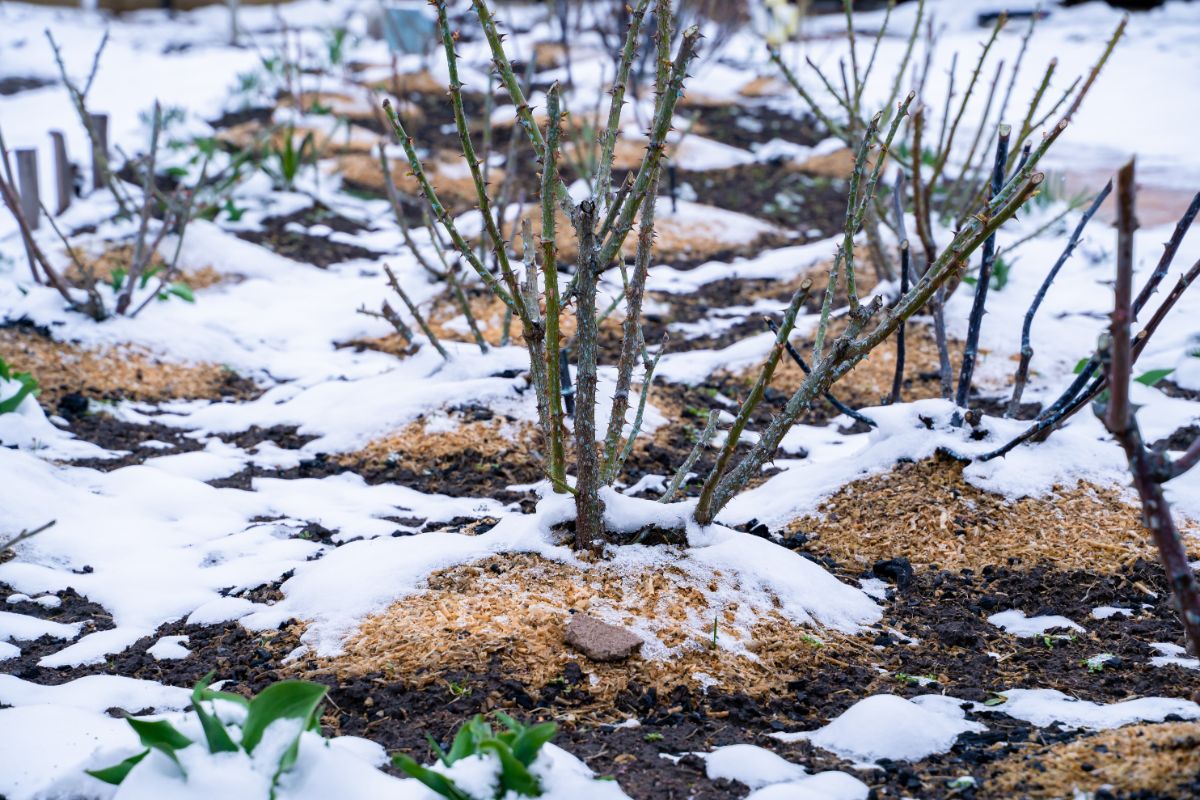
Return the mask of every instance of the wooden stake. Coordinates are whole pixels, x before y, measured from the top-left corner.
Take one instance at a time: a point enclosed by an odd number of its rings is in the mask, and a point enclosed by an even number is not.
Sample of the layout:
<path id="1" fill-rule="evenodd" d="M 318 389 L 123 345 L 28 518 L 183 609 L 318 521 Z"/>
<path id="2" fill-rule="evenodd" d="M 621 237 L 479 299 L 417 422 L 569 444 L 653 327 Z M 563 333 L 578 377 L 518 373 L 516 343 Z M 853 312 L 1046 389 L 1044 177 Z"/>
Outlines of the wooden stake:
<path id="1" fill-rule="evenodd" d="M 72 168 L 67 152 L 65 138 L 62 132 L 57 130 L 49 132 L 53 141 L 57 203 L 55 209 L 55 214 L 61 214 L 70 206 L 74 192 Z"/>
<path id="2" fill-rule="evenodd" d="M 95 138 L 95 149 L 93 153 L 93 189 L 103 189 L 106 185 L 106 174 L 108 166 L 109 118 L 107 114 L 94 113 L 89 115 L 91 125 Z"/>
<path id="3" fill-rule="evenodd" d="M 40 199 L 36 151 L 32 148 L 23 148 L 15 151 L 20 199 L 23 214 L 31 230 L 35 230 L 39 227 L 40 217 Z"/>

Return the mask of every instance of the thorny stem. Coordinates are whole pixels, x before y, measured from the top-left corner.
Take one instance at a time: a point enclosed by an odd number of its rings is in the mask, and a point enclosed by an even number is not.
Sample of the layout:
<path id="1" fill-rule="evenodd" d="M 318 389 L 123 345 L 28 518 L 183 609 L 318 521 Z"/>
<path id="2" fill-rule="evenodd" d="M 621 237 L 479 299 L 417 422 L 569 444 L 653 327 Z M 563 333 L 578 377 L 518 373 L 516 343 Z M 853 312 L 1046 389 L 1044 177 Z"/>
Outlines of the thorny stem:
<path id="1" fill-rule="evenodd" d="M 1102 376 L 1088 384 L 1100 366 L 1099 358 L 1094 354 L 1080 373 L 1052 405 L 1043 411 L 1032 425 L 1006 444 L 981 456 L 980 461 L 987 461 L 1005 455 L 1025 441 L 1047 435 L 1062 424 L 1102 390 L 1104 382 Z M 1200 193 L 1198 193 L 1177 225 L 1163 252 L 1155 269 L 1133 302 L 1133 314 L 1135 320 L 1165 277 L 1183 239 L 1200 209 Z M 1200 275 L 1200 260 L 1181 277 L 1147 324 L 1135 337 L 1133 351 L 1135 361 L 1159 324 L 1194 279 Z"/>
<path id="2" fill-rule="evenodd" d="M 446 273 L 435 268 L 428 260 L 418 247 L 412 236 L 401 205 L 399 195 L 392 177 L 390 164 L 386 154 L 386 147 L 382 141 L 379 146 L 379 157 L 386 193 L 394 215 L 406 245 L 422 268 L 437 280 L 441 280 L 446 277 Z"/>
<path id="3" fill-rule="evenodd" d="M 650 199 L 642 207 L 632 281 L 628 279 L 623 263 L 621 267 L 624 286 L 622 294 L 626 299 L 626 312 L 622 327 L 622 343 L 617 368 L 617 382 L 605 440 L 605 451 L 602 475 L 605 482 L 613 481 L 626 459 L 639 430 L 654 367 L 647 363 L 635 424 L 624 448 L 618 450 L 628 408 L 633 371 L 638 350 L 644 351 L 641 312 L 644 290 L 653 248 L 655 206 L 662 165 L 651 176 L 647 193 Z M 656 7 L 657 29 L 655 38 L 657 47 L 656 93 L 659 103 L 669 84 L 669 50 L 671 18 L 669 3 L 659 0 Z M 623 71 L 627 74 L 628 68 L 623 59 Z M 656 367 L 661 351 L 652 364 Z M 633 26 L 637 24 L 638 18 L 635 12 Z M 611 152 L 604 157 L 611 162 Z"/>
<path id="4" fill-rule="evenodd" d="M 462 151 L 472 177 L 486 232 L 492 241 L 502 277 L 508 289 L 513 309 L 521 316 L 527 316 L 523 299 L 509 261 L 506 245 L 497 227 L 495 218 L 492 212 L 488 189 L 480 169 L 480 162 L 476 155 L 465 115 L 461 92 L 462 84 L 458 77 L 457 59 L 454 48 L 455 37 L 450 31 L 445 0 L 435 0 L 442 40 L 449 72 L 449 90 Z"/>
<path id="5" fill-rule="evenodd" d="M 1200 654 L 1200 589 L 1161 486 L 1163 477 L 1153 454 L 1145 446 L 1129 400 L 1129 388 L 1133 358 L 1130 330 L 1134 315 L 1132 307 L 1133 235 L 1137 225 L 1134 213 L 1134 164 L 1132 160 L 1118 172 L 1117 181 L 1117 273 L 1114 308 L 1108 334 L 1101 346 L 1100 355 L 1109 389 L 1108 404 L 1098 404 L 1097 413 L 1126 453 L 1134 483 L 1142 502 L 1144 524 L 1152 534 L 1182 619 L 1192 654 Z"/>
<path id="6" fill-rule="evenodd" d="M 515 300 L 486 268 L 474 253 L 473 249 L 460 234 L 453 220 L 438 198 L 426 175 L 420 160 L 416 153 L 412 138 L 406 132 L 389 99 L 384 99 L 383 107 L 390 123 L 405 152 L 411 170 L 437 220 L 446 228 L 456 248 L 467 260 L 470 265 L 492 292 L 496 294 L 506 305 L 514 306 Z"/>
<path id="7" fill-rule="evenodd" d="M 845 142 L 853 141 L 850 136 L 843 127 L 827 116 L 820 106 L 808 92 L 790 69 L 783 61 L 778 48 L 771 46 L 767 49 L 770 58 L 780 70 L 789 84 L 793 87 L 813 112 L 818 119 L 831 134 Z"/>
<path id="8" fill-rule="evenodd" d="M 638 0 L 637 5 L 633 8 L 626 37 L 611 94 L 611 101 L 606 126 L 601 135 L 601 150 L 593 199 L 596 203 L 607 203 L 611 182 L 611 175 L 614 156 L 614 150 L 620 129 L 620 119 L 624 103 L 624 97 L 629 78 L 631 66 L 638 44 L 641 24 L 649 5 L 649 0 Z"/>
<path id="9" fill-rule="evenodd" d="M 1017 414 L 1028 377 L 1029 367 L 1033 352 L 1031 341 L 1031 332 L 1033 321 L 1049 289 L 1061 269 L 1073 254 L 1082 234 L 1088 223 L 1112 190 L 1111 179 L 1095 198 L 1090 207 L 1086 210 L 1070 237 L 1061 255 L 1048 273 L 1031 303 L 1024 317 L 1021 336 L 1020 360 L 1014 379 L 1013 393 L 1004 416 L 1011 418 Z"/>
<path id="10" fill-rule="evenodd" d="M 799 309 L 806 300 L 811 288 L 811 281 L 806 279 L 794 294 L 777 331 L 775 341 L 761 370 L 746 399 L 742 404 L 719 452 L 715 464 L 702 488 L 695 514 L 700 524 L 708 524 L 716 514 L 712 507 L 716 490 L 721 479 L 725 474 L 736 447 L 744 430 L 770 382 L 776 367 L 784 351 Z"/>
<path id="11" fill-rule="evenodd" d="M 904 172 L 898 168 L 893 192 L 893 212 L 896 219 L 896 228 L 900 251 L 900 296 L 903 297 L 909 291 L 911 252 L 905 224 L 903 206 Z M 906 353 L 905 338 L 907 320 L 902 320 L 897 327 L 896 338 L 896 363 L 892 390 L 889 401 L 894 404 L 901 401 L 901 396 Z"/>
<path id="12" fill-rule="evenodd" d="M 983 49 L 972 73 L 945 141 L 941 145 L 941 149 L 930 179 L 930 185 L 936 184 L 945 166 L 950 154 L 956 133 L 982 69 L 984 63 L 990 50 L 1007 21 L 1007 12 L 1000 12 L 991 35 Z"/>
<path id="13" fill-rule="evenodd" d="M 991 281 L 992 265 L 995 253 L 995 231 L 984 242 L 973 302 L 969 317 L 967 338 L 964 346 L 956 399 L 956 404 L 961 408 L 967 407 L 987 297 Z M 1006 173 L 1009 139 L 1012 128 L 1003 124 L 999 131 L 989 194 L 989 199 L 999 193 Z"/>
<path id="14" fill-rule="evenodd" d="M 549 411 L 549 475 L 555 490 L 561 492 L 566 485 L 566 458 L 563 440 L 565 435 L 560 356 L 561 352 L 560 319 L 561 312 L 558 281 L 556 230 L 556 214 L 554 188 L 559 180 L 557 165 L 561 128 L 558 85 L 554 84 L 548 94 L 549 125 L 547 132 L 547 144 L 543 151 L 541 182 L 541 206 L 542 224 L 541 247 L 546 309 L 545 336 L 547 395 L 546 401 Z M 532 263 L 527 265 L 527 269 L 535 269 Z"/>
<path id="15" fill-rule="evenodd" d="M 861 307 L 858 314 L 851 315 L 848 330 L 834 342 L 828 355 L 814 364 L 812 372 L 792 396 L 782 412 L 774 418 L 748 453 L 720 482 L 708 507 L 697 510 L 696 520 L 702 524 L 709 524 L 716 515 L 777 450 L 783 438 L 812 400 L 850 370 L 895 331 L 901 321 L 908 318 L 926 304 L 937 289 L 957 271 L 993 230 L 1016 213 L 1045 178 L 1041 173 L 1032 173 L 1008 193 L 1002 192 L 987 208 L 987 213 L 974 217 L 958 232 L 948 248 L 929 267 L 908 293 L 861 339 L 858 335 L 880 309 L 882 298 L 878 294 L 870 305 Z"/>
<path id="16" fill-rule="evenodd" d="M 538 159 L 545 158 L 546 142 L 534 119 L 524 91 L 515 75 L 503 46 L 503 38 L 497 29 L 495 20 L 485 0 L 472 0 L 472 5 L 479 20 L 493 57 L 493 64 L 515 107 L 518 121 L 528 137 Z M 560 178 L 555 186 L 555 196 L 559 205 L 568 216 L 573 218 L 575 214 L 575 205 L 571 199 L 566 185 Z"/>
<path id="17" fill-rule="evenodd" d="M 689 473 L 696 463 L 703 451 L 711 441 L 717 430 L 720 413 L 714 409 L 709 414 L 707 423 L 689 454 L 677 470 L 663 495 L 658 499 L 659 503 L 669 503 L 684 485 Z"/>
<path id="18" fill-rule="evenodd" d="M 675 107 L 682 94 L 686 71 L 695 53 L 700 34 L 697 26 L 692 26 L 684 34 L 665 89 L 659 96 L 646 154 L 643 158 L 633 186 L 617 217 L 612 230 L 599 250 L 596 261 L 600 268 L 605 268 L 618 254 L 640 208 L 647 196 L 651 178 L 656 175 L 665 149 L 667 135 L 670 130 Z"/>
<path id="19" fill-rule="evenodd" d="M 844 414 L 857 421 L 872 427 L 877 427 L 877 423 L 870 418 L 851 408 L 837 399 L 829 390 L 823 393 L 824 399 L 840 413 Z M 811 373 L 811 368 L 789 340 L 786 344 L 786 351 L 795 364 L 807 375 Z M 773 319 L 768 318 L 765 323 L 772 332 L 778 334 L 779 328 Z"/>
<path id="20" fill-rule="evenodd" d="M 600 264 L 596 258 L 595 228 L 596 206 L 589 200 L 579 204 L 579 255 L 577 265 L 576 337 L 577 351 L 577 374 L 575 428 L 576 470 L 576 549 L 593 550 L 603 539 L 603 505 L 598 494 L 602 479 L 596 445 L 595 413 L 596 409 L 598 322 L 596 304 L 596 293 Z"/>
<path id="21" fill-rule="evenodd" d="M 915 96 L 911 91 L 900 105 L 877 154 L 869 179 L 862 186 L 862 178 L 868 152 L 875 138 L 882 112 L 876 114 L 869 123 L 857 153 L 848 196 L 843 241 L 831 268 L 830 277 L 823 300 L 820 321 L 814 346 L 814 357 L 818 360 L 823 352 L 833 295 L 836 290 L 839 262 L 845 275 L 848 299 L 851 311 L 857 310 L 859 302 L 854 272 L 854 236 L 862 225 L 864 217 L 873 204 L 877 185 L 893 140 L 901 122 L 906 117 L 908 108 Z"/>

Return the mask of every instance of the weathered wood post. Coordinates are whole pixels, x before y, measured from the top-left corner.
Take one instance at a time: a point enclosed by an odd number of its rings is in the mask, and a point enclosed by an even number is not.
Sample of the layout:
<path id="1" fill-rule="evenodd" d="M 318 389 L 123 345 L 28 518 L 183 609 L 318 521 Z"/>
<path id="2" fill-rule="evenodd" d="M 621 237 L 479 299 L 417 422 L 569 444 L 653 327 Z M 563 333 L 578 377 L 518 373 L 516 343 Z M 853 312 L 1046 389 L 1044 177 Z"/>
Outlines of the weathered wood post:
<path id="1" fill-rule="evenodd" d="M 101 189 L 107 186 L 109 118 L 107 114 L 93 113 L 89 115 L 89 123 L 93 137 L 93 189 Z"/>
<path id="2" fill-rule="evenodd" d="M 17 165 L 18 181 L 22 213 L 31 229 L 35 230 L 39 227 L 40 219 L 40 197 L 38 181 L 37 156 L 35 148 L 22 148 L 15 151 Z"/>
<path id="3" fill-rule="evenodd" d="M 64 135 L 61 131 L 55 130 L 49 133 L 53 141 L 55 173 L 56 199 L 55 215 L 63 213 L 71 204 L 73 192 L 73 182 L 72 167 L 68 157 Z"/>

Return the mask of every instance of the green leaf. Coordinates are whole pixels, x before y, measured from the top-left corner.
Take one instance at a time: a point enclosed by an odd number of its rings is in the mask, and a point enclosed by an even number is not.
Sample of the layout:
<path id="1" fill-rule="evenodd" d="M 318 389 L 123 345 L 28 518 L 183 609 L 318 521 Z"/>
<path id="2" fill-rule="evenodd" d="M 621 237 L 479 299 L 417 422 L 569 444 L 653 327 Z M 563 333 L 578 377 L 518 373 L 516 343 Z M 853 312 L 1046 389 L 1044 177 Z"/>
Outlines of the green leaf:
<path id="1" fill-rule="evenodd" d="M 162 270 L 162 265 L 155 265 L 144 271 L 139 281 L 138 289 L 144 289 L 152 278 L 156 274 Z"/>
<path id="2" fill-rule="evenodd" d="M 211 712 L 203 707 L 204 694 L 215 675 L 215 671 L 211 671 L 194 686 L 191 699 L 193 707 L 198 717 L 205 735 L 210 753 L 229 752 L 236 752 L 238 748 L 221 721 Z"/>
<path id="3" fill-rule="evenodd" d="M 195 298 L 192 288 L 185 283 L 179 282 L 175 282 L 166 287 L 162 295 L 163 299 L 172 295 L 178 297 L 186 302 L 195 303 Z"/>
<path id="4" fill-rule="evenodd" d="M 444 760 L 448 767 L 460 759 L 476 754 L 482 741 L 492 738 L 493 734 L 491 728 L 480 715 L 476 715 L 473 719 L 464 724 L 458 731 Z"/>
<path id="5" fill-rule="evenodd" d="M 553 739 L 557 731 L 557 725 L 552 722 L 548 722 L 525 728 L 519 732 L 516 740 L 512 746 L 513 755 L 525 766 L 529 766 L 536 758 L 542 747 Z"/>
<path id="6" fill-rule="evenodd" d="M 4 368 L 0 373 L 0 377 L 19 383 L 20 387 L 14 395 L 0 402 L 0 414 L 15 412 L 25 398 L 40 391 L 37 381 L 27 372 L 12 373 L 7 364 L 0 361 Z"/>
<path id="7" fill-rule="evenodd" d="M 0 358 L 0 378 L 7 380 L 11 380 L 12 378 L 11 368 L 3 358 Z"/>
<path id="8" fill-rule="evenodd" d="M 1175 370 L 1172 367 L 1167 369 L 1159 369 L 1151 370 L 1135 378 L 1135 381 L 1146 386 L 1153 386 Z"/>
<path id="9" fill-rule="evenodd" d="M 141 742 L 146 747 L 159 750 L 169 757 L 179 768 L 186 778 L 186 772 L 179 760 L 176 751 L 192 745 L 193 741 L 178 731 L 168 722 L 164 720 L 152 721 L 141 720 L 131 717 L 125 719 L 138 735 Z"/>
<path id="10" fill-rule="evenodd" d="M 400 752 L 392 756 L 393 765 L 441 796 L 453 800 L 471 800 L 470 796 L 457 787 L 451 779 L 420 764 L 410 757 Z"/>
<path id="11" fill-rule="evenodd" d="M 516 792 L 521 795 L 535 797 L 541 795 L 541 787 L 537 780 L 528 770 L 525 764 L 516 758 L 512 750 L 502 742 L 496 739 L 490 739 L 480 743 L 480 748 L 494 751 L 501 764 L 501 786 L 503 790 Z"/>
<path id="12" fill-rule="evenodd" d="M 202 699 L 207 700 L 211 700 L 220 699 L 235 703 L 248 710 L 250 701 L 240 695 L 234 693 L 204 688 L 201 694 Z"/>
<path id="13" fill-rule="evenodd" d="M 285 680 L 269 686 L 250 701 L 247 716 L 243 726 L 242 747 L 250 754 L 261 740 L 266 728 L 273 722 L 280 719 L 299 719 L 303 723 L 301 730 L 306 729 L 310 721 L 317 711 L 328 690 L 325 686 L 312 682 L 296 680 Z"/>
<path id="14" fill-rule="evenodd" d="M 447 759 L 447 754 L 435 739 L 430 735 L 426 733 L 426 739 L 432 751 L 442 763 L 448 766 L 451 764 Z"/>
<path id="15" fill-rule="evenodd" d="M 1086 368 L 1092 359 L 1089 357 L 1087 358 L 1083 358 L 1079 360 L 1074 368 L 1073 373 L 1076 374 L 1081 374 Z"/>
<path id="16" fill-rule="evenodd" d="M 139 763 L 151 752 L 148 748 L 143 751 L 122 761 L 115 765 L 106 768 L 95 770 L 86 770 L 87 774 L 111 785 L 119 785 L 134 767 Z"/>
<path id="17" fill-rule="evenodd" d="M 128 273 L 127 269 L 123 267 L 119 267 L 110 273 L 110 283 L 113 291 L 116 292 L 120 291 L 124 283 L 124 280 Z"/>

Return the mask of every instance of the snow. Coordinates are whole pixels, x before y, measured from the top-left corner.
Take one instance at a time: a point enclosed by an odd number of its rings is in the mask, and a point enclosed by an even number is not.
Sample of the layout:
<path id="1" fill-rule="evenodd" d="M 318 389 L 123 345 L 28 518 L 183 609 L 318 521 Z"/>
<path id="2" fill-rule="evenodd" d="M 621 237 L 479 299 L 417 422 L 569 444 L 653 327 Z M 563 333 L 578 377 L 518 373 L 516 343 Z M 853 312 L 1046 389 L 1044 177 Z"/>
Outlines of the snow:
<path id="1" fill-rule="evenodd" d="M 770 785 L 752 792 L 745 800 L 867 800 L 870 791 L 868 786 L 860 780 L 844 772 L 836 771 L 825 771 L 794 781 Z"/>
<path id="2" fill-rule="evenodd" d="M 351 474 L 318 479 L 254 478 L 248 491 L 206 485 L 250 467 L 289 469 L 318 454 L 343 454 L 419 420 L 452 428 L 454 407 L 469 398 L 522 425 L 537 418 L 523 379 L 504 376 L 527 367 L 525 350 L 447 342 L 449 364 L 426 346 L 405 360 L 335 344 L 389 332 L 386 324 L 353 313 L 383 297 L 382 264 L 391 263 L 418 304 L 438 292 L 403 248 L 386 204 L 333 193 L 326 177 L 291 194 L 273 193 L 261 174 L 238 189 L 243 221 L 195 222 L 187 229 L 180 264 L 240 278 L 203 291 L 195 303 L 152 303 L 141 317 L 95 324 L 65 309 L 56 292 L 29 284 L 12 220 L 0 214 L 0 304 L 6 318 L 25 318 L 87 348 L 131 343 L 169 361 L 221 363 L 258 382 L 264 393 L 248 402 L 121 403 L 109 409 L 122 419 L 168 425 L 201 444 L 196 452 L 166 453 L 171 445 L 148 441 L 143 464 L 102 473 L 69 462 L 120 456 L 73 437 L 31 397 L 0 419 L 1 537 L 56 519 L 56 526 L 21 544 L 0 572 L 17 601 L 53 608 L 68 588 L 105 609 L 114 627 L 80 636 L 84 627 L 0 611 L 0 660 L 21 654 L 16 643 L 50 635 L 63 645 L 38 663 L 47 668 L 97 664 L 170 623 L 217 624 L 235 621 L 264 630 L 294 617 L 308 623 L 305 644 L 320 655 L 334 654 L 361 619 L 422 588 L 430 571 L 503 552 L 528 552 L 585 567 L 550 531 L 573 513 L 565 498 L 547 497 L 531 515 L 492 499 L 426 495 L 401 485 L 369 485 Z M 606 523 L 630 532 L 650 524 L 686 530 L 689 548 L 627 546 L 611 554 L 610 565 L 633 574 L 672 565 L 707 586 L 706 601 L 738 609 L 719 646 L 744 657 L 749 628 L 765 613 L 777 612 L 796 623 L 854 632 L 879 620 L 887 585 L 872 578 L 852 587 L 790 550 L 726 527 L 754 519 L 776 526 L 808 513 L 845 484 L 939 450 L 975 457 L 1022 430 L 1024 423 L 985 417 L 980 441 L 951 423 L 952 405 L 931 400 L 865 410 L 880 426 L 864 435 L 799 425 L 785 437 L 776 475 L 739 497 L 705 530 L 689 522 L 690 504 L 663 506 L 606 489 Z M 240 16 L 256 47 L 229 48 L 226 11 L 216 6 L 167 18 L 156 10 L 109 19 L 92 12 L 8 3 L 0 5 L 1 76 L 56 76 L 43 28 L 60 40 L 71 76 L 85 75 L 103 25 L 113 35 L 89 101 L 112 117 L 112 143 L 130 153 L 145 149 L 143 113 L 155 99 L 187 105 L 182 131 L 209 134 L 205 120 L 258 97 L 231 97 L 230 86 L 278 41 L 278 16 L 308 45 L 343 22 L 359 32 L 368 3 L 302 0 L 282 7 L 245 7 Z M 1150 188 L 1194 187 L 1200 175 L 1192 134 L 1200 83 L 1160 78 L 1195 74 L 1200 18 L 1178 1 L 1131 19 L 1128 34 L 1047 164 L 1102 179 L 1137 144 L 1140 181 Z M 0 737 L 0 796 L 111 796 L 80 769 L 111 763 L 136 748 L 127 725 L 104 714 L 108 707 L 169 712 L 186 706 L 186 688 L 99 674 L 51 687 L 0 674 Z M 1034 374 L 1026 399 L 1046 401 L 1064 386 L 1077 359 L 1091 352 L 1111 302 L 1113 232 L 1097 221 L 1052 288 L 1033 329 Z M 1042 495 L 1080 480 L 1121 488 L 1129 483 L 1124 456 L 1086 411 L 1047 441 L 965 469 L 966 481 L 1012 499 Z M 864 699 L 823 728 L 802 736 L 853 759 L 914 758 L 946 749 L 965 730 L 980 730 L 949 697 Z M 315 270 L 236 237 L 266 216 L 300 210 L 314 197 L 375 227 L 353 240 L 384 255 Z M 423 788 L 377 771 L 382 754 L 359 740 L 324 742 L 305 734 L 299 767 L 286 780 L 280 797 L 425 797 Z M 990 297 L 977 376 L 984 391 L 1006 392 L 1022 314 L 1064 241 L 1055 233 L 1013 252 L 1009 283 Z M 1119 13 L 1095 3 L 1061 10 L 1037 29 L 1014 99 L 1028 96 L 1040 75 L 1039 53 L 1061 60 L 1052 93 L 1091 65 Z M 840 236 L 684 270 L 656 264 L 650 271 L 649 290 L 679 295 L 730 278 L 786 281 L 833 257 Z M 1148 697 L 1105 706 L 1038 689 L 1013 689 L 991 712 L 1094 729 L 1199 710 L 1187 701 Z M 38 147 L 43 190 L 53 185 L 45 121 L 55 120 L 77 160 L 88 148 L 61 84 L 0 98 L 7 145 Z M 812 797 L 863 800 L 867 787 L 844 773 L 811 774 L 756 750 L 721 749 L 707 756 L 710 771 L 773 763 L 776 783 L 748 774 L 755 798 Z M 1173 368 L 1172 381 L 1200 389 L 1195 332 L 1200 296 L 1192 290 L 1149 345 L 1137 368 Z M 774 337 L 760 333 L 721 349 L 667 350 L 659 378 L 684 384 L 759 365 Z M 672 155 L 683 170 L 812 158 L 841 146 L 829 140 L 808 148 L 779 140 L 745 151 L 690 133 Z M 780 229 L 755 218 L 690 200 L 658 201 L 659 218 L 741 246 Z M 700 60 L 690 85 L 706 97 L 733 99 L 762 56 L 760 41 L 744 30 L 733 35 L 728 63 Z M 984 34 L 973 21 L 981 2 L 937 4 L 946 33 L 933 59 L 927 95 L 943 96 L 950 53 L 971 52 Z M 194 796 L 229 796 L 262 788 L 263 771 L 246 758 L 214 763 L 198 750 L 187 755 L 202 777 L 187 789 Z M 551 797 L 623 797 L 618 785 L 591 781 L 586 766 L 550 746 L 537 766 Z M 1148 442 L 1197 421 L 1195 404 L 1137 384 L 1132 392 Z M 785 59 L 834 66 L 846 53 L 837 14 L 812 20 L 814 40 L 785 48 Z M 296 451 L 264 443 L 250 453 L 217 437 L 253 426 L 294 425 L 315 439 Z M 183 797 L 172 765 L 156 753 L 118 797 Z M 112 201 L 96 193 L 78 200 L 60 220 L 66 229 L 100 223 L 88 246 L 126 228 L 108 223 Z M 412 516 L 433 523 L 491 515 L 501 522 L 479 537 L 432 530 L 416 533 L 388 518 Z M 758 302 L 673 328 L 672 336 L 706 336 L 773 308 Z M 1064 617 L 1028 617 L 1015 609 L 989 618 L 1017 636 L 1083 627 Z M 576 94 L 593 94 L 611 63 L 591 42 L 580 41 Z M 884 38 L 865 105 L 882 102 L 905 38 Z M 1148 224 L 1136 234 L 1136 281 L 1152 268 L 1170 226 Z M 1200 519 L 1199 469 L 1166 485 L 1177 514 Z M 1047 221 L 1061 206 L 1030 210 L 998 236 L 1002 248 Z M 479 86 L 485 47 L 479 40 L 462 43 L 464 80 Z M 970 287 L 948 298 L 950 334 L 962 336 Z M 292 572 L 274 606 L 239 596 Z M 155 658 L 184 657 L 186 637 L 165 635 L 148 649 Z M 1185 240 L 1166 285 L 1200 256 L 1196 233 Z M 1014 24 L 1001 36 L 994 57 L 1012 63 L 1023 26 Z M 1161 643 L 1150 663 L 1196 667 L 1177 646 Z M 296 537 L 311 522 L 334 530 L 332 547 Z M 354 56 L 382 65 L 387 59 L 382 43 L 362 42 Z M 915 4 L 901 4 L 892 16 L 894 33 L 911 20 Z M 645 434 L 667 420 L 650 399 Z M 646 658 L 670 658 L 670 648 L 648 639 Z M 535 9 L 510 12 L 546 32 Z M 661 486 L 662 476 L 645 476 L 629 493 Z M 42 229 L 38 240 L 58 257 L 54 234 Z M 800 316 L 796 337 L 814 329 L 814 315 Z M 601 397 L 611 395 L 612 370 L 601 371 Z M 860 14 L 856 25 L 869 31 L 880 15 Z M 1099 606 L 1096 620 L 1130 611 Z"/>
<path id="3" fill-rule="evenodd" d="M 706 775 L 711 779 L 737 780 L 753 790 L 771 784 L 797 780 L 807 776 L 806 770 L 801 766 L 788 761 L 767 749 L 747 744 L 736 744 L 718 748 L 710 753 L 698 754 L 705 759 Z"/>
<path id="4" fill-rule="evenodd" d="M 47 636 L 58 639 L 72 639 L 78 635 L 82 627 L 81 623 L 66 624 L 6 611 L 0 611 L 0 641 L 9 642 L 23 640 L 32 640 Z"/>
<path id="5" fill-rule="evenodd" d="M 46 705 L 67 706 L 88 711 L 102 712 L 114 707 L 134 712 L 146 709 L 163 710 L 181 710 L 190 703 L 190 691 L 163 685 L 154 681 L 111 675 L 87 675 L 62 684 L 47 686 L 36 684 L 11 675 L 0 674 L 0 704 L 15 706 Z"/>
<path id="6" fill-rule="evenodd" d="M 184 635 L 174 635 L 159 638 L 156 642 L 147 649 L 147 653 L 157 660 L 168 660 L 185 658 L 192 652 L 186 647 L 188 637 Z"/>
<path id="7" fill-rule="evenodd" d="M 962 711 L 955 706 L 944 702 L 922 703 L 892 695 L 883 694 L 871 696 L 859 701 L 825 726 L 815 731 L 796 733 L 778 733 L 773 736 L 784 741 L 808 740 L 816 746 L 857 762 L 872 762 L 882 759 L 914 761 L 949 750 L 961 733 L 987 730 L 982 724 L 964 719 Z"/>
<path id="8" fill-rule="evenodd" d="M 866 800 L 869 790 L 863 782 L 844 772 L 828 771 L 810 775 L 804 767 L 786 760 L 767 749 L 748 744 L 736 744 L 717 748 L 709 753 L 693 753 L 705 761 L 707 777 L 712 780 L 738 781 L 753 790 L 747 797 L 759 800 Z"/>
<path id="9" fill-rule="evenodd" d="M 1100 620 L 1107 619 L 1115 615 L 1126 616 L 1132 616 L 1133 612 L 1131 609 L 1108 606 L 1098 606 L 1092 610 L 1091 614 L 1092 618 Z"/>
<path id="10" fill-rule="evenodd" d="M 1188 655 L 1186 649 L 1173 643 L 1151 643 L 1151 647 L 1160 654 L 1151 658 L 1150 662 L 1152 666 L 1177 666 L 1188 669 L 1200 670 L 1200 659 Z"/>
<path id="11" fill-rule="evenodd" d="M 1029 617 L 1021 610 L 1013 609 L 989 615 L 987 619 L 989 623 L 1001 628 L 1011 634 L 1021 637 L 1029 637 L 1040 636 L 1051 630 L 1062 629 L 1084 632 L 1084 628 L 1067 618 L 1059 615 L 1048 615 Z"/>
<path id="12" fill-rule="evenodd" d="M 100 797 L 97 782 L 81 773 L 83 769 L 93 767 L 92 756 L 102 748 L 122 748 L 132 751 L 137 743 L 136 737 L 125 721 L 68 705 L 32 705 L 0 709 L 0 751 L 3 755 L 4 768 L 0 770 L 0 794 L 12 800 L 32 800 L 36 797 Z"/>
<path id="13" fill-rule="evenodd" d="M 301 564 L 281 588 L 284 600 L 242 618 L 242 623 L 253 629 L 269 629 L 292 617 L 311 621 L 302 639 L 320 655 L 334 655 L 365 616 L 419 590 L 429 572 L 503 552 L 532 552 L 553 560 L 582 565 L 567 547 L 551 544 L 551 528 L 574 517 L 574 504 L 568 496 L 550 494 L 540 502 L 534 515 L 506 516 L 485 534 L 471 536 L 442 531 L 350 542 L 316 560 Z M 736 629 L 750 627 L 759 614 L 775 609 L 799 624 L 815 623 L 851 633 L 881 617 L 881 609 L 861 591 L 840 582 L 818 565 L 767 540 L 714 525 L 703 529 L 695 525 L 685 504 L 665 505 L 604 489 L 605 521 L 610 530 L 631 532 L 650 526 L 688 530 L 689 547 L 682 550 L 632 545 L 614 548 L 607 565 L 634 575 L 669 564 L 695 576 L 700 587 L 712 582 L 717 586 L 711 600 L 713 607 L 737 607 Z M 657 655 L 652 642 L 644 651 L 648 658 Z M 737 638 L 722 636 L 734 647 Z"/>
<path id="14" fill-rule="evenodd" d="M 977 710 L 998 712 L 1043 727 L 1059 722 L 1065 726 L 1095 730 L 1114 728 L 1137 722 L 1159 722 L 1172 715 L 1187 719 L 1200 718 L 1200 705 L 1188 700 L 1158 697 L 1144 697 L 1107 704 L 1101 704 L 1074 698 L 1056 690 L 1046 689 L 1013 689 L 1003 693 L 1006 702 L 996 706 L 986 706 Z"/>

